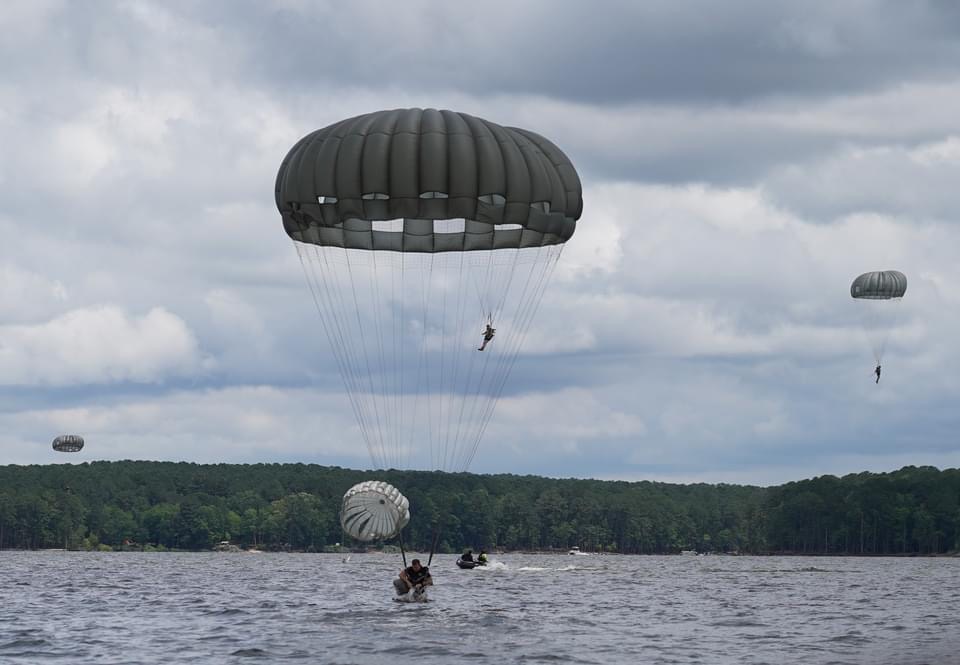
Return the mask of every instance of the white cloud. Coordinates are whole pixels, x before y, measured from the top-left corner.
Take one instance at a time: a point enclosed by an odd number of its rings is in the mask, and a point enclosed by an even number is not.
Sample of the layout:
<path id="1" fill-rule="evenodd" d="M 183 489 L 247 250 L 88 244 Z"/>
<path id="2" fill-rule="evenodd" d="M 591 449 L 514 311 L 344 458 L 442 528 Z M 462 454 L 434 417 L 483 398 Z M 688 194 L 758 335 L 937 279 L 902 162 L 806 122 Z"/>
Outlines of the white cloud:
<path id="1" fill-rule="evenodd" d="M 131 317 L 115 306 L 72 310 L 45 323 L 30 325 L 8 325 L 0 327 L 0 382 L 4 385 L 63 385 L 125 382 L 144 383 L 159 382 L 168 377 L 190 375 L 204 365 L 195 338 L 183 320 L 162 308 L 155 308 L 139 318 Z"/>
<path id="2" fill-rule="evenodd" d="M 0 312 L 4 312 L 0 321 L 11 322 L 26 322 L 50 315 L 59 310 L 64 302 L 68 300 L 69 294 L 63 283 L 36 272 L 26 270 L 13 263 L 0 263 Z"/>
<path id="3" fill-rule="evenodd" d="M 368 465 L 366 450 L 362 445 L 349 409 L 341 409 L 340 397 L 308 390 L 286 390 L 265 386 L 243 386 L 216 390 L 180 391 L 161 396 L 124 398 L 112 404 L 31 410 L 0 414 L 0 458 L 7 463 L 82 461 L 92 459 L 150 459 L 214 463 L 226 460 L 252 462 L 269 461 L 310 461 L 323 464 L 345 464 L 362 468 Z M 80 433 L 86 438 L 86 448 L 77 455 L 55 457 L 48 447 L 53 437 L 64 432 Z"/>
<path id="4" fill-rule="evenodd" d="M 624 438 L 643 439 L 648 428 L 640 417 L 614 406 L 592 391 L 580 388 L 564 388 L 555 391 L 530 393 L 501 400 L 496 409 L 480 453 L 481 460 L 500 457 L 507 451 L 509 455 L 524 458 L 543 456 L 550 457 L 554 465 L 559 457 L 580 457 L 586 455 L 602 440 L 608 438 Z"/>

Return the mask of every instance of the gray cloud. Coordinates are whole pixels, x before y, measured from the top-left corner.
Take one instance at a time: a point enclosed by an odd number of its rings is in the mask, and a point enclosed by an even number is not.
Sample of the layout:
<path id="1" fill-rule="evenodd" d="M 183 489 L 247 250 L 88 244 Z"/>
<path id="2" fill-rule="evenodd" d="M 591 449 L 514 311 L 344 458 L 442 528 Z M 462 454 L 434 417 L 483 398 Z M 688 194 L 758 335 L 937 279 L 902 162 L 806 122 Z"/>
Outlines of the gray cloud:
<path id="1" fill-rule="evenodd" d="M 54 79 L 75 74 L 129 85 L 244 81 L 283 95 L 296 88 L 400 88 L 430 92 L 468 89 L 483 95 L 542 95 L 561 100 L 601 104 L 634 102 L 739 103 L 763 97 L 835 95 L 954 76 L 960 55 L 955 38 L 960 13 L 951 3 L 874 1 L 793 4 L 747 0 L 718 6 L 712 3 L 630 2 L 619 0 L 562 8 L 547 2 L 511 3 L 497 0 L 478 8 L 419 0 L 397 7 L 377 2 L 224 2 L 120 3 L 94 11 L 70 3 L 8 8 L 5 23 L 19 28 L 6 42 L 8 52 L 36 46 L 32 71 Z"/>
<path id="2" fill-rule="evenodd" d="M 862 2 L 797 6 L 764 2 L 727 4 L 607 3 L 583 8 L 493 3 L 483 10 L 499 20 L 478 21 L 473 7 L 414 1 L 391 13 L 372 3 L 121 3 L 91 8 L 68 3 L 6 4 L 0 14 L 0 208 L 0 462 L 49 462 L 49 439 L 61 430 L 84 430 L 93 457 L 369 464 L 297 260 L 271 201 L 276 168 L 293 141 L 312 129 L 372 109 L 415 105 L 453 108 L 539 131 L 569 152 L 585 180 L 586 213 L 563 258 L 473 469 L 557 475 L 776 482 L 809 474 L 885 468 L 902 463 L 958 464 L 956 400 L 960 393 L 953 340 L 960 336 L 959 226 L 953 220 L 960 120 L 954 32 L 958 12 L 947 4 Z M 871 383 L 872 360 L 846 290 L 854 274 L 874 268 L 902 268 L 911 282 L 880 387 Z M 67 321 L 105 311 L 114 324 L 82 348 Z"/>
<path id="3" fill-rule="evenodd" d="M 776 95 L 830 95 L 893 85 L 909 79 L 953 76 L 960 56 L 954 37 L 960 14 L 947 3 L 872 2 L 795 4 L 751 1 L 724 4 L 655 2 L 637 3 L 615 0 L 560 9 L 553 3 L 488 2 L 482 9 L 420 1 L 390 11 L 381 3 L 292 2 L 269 6 L 258 3 L 179 5 L 180 15 L 205 25 L 217 25 L 227 50 L 239 43 L 248 48 L 243 70 L 259 76 L 266 85 L 337 85 L 372 88 L 395 86 L 420 90 L 468 89 L 491 95 L 541 95 L 564 100 L 594 103 L 655 102 L 739 102 Z"/>

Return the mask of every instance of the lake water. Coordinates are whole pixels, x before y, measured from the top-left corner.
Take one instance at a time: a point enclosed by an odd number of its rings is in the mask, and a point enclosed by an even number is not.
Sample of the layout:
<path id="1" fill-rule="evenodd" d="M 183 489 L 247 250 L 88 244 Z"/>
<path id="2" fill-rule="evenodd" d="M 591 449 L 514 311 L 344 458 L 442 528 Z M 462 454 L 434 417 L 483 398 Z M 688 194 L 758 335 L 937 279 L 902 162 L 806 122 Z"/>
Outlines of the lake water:
<path id="1" fill-rule="evenodd" d="M 393 603 L 391 581 L 400 567 L 399 555 L 355 554 L 345 563 L 341 555 L 220 553 L 93 553 L 0 551 L 0 663 L 216 663 L 301 661 L 315 663 L 810 663 L 891 664 L 960 663 L 960 559 L 496 555 L 490 568 L 461 572 L 450 555 L 436 556 L 432 568 L 436 583 L 426 604 Z"/>

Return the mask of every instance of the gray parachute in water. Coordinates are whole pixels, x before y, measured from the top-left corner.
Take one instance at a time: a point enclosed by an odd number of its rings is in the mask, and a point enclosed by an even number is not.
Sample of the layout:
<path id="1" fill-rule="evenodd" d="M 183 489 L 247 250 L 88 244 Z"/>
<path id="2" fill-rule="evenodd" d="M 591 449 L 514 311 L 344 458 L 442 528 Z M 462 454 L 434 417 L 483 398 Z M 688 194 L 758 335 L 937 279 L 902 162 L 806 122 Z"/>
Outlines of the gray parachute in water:
<path id="1" fill-rule="evenodd" d="M 882 362 L 891 333 L 897 322 L 899 314 L 899 305 L 907 289 L 907 278 L 903 273 L 895 270 L 865 272 L 854 279 L 850 287 L 850 295 L 859 305 L 862 324 L 870 344 L 875 362 L 879 366 Z"/>
<path id="2" fill-rule="evenodd" d="M 78 435 L 60 435 L 55 438 L 52 443 L 53 450 L 60 452 L 70 453 L 77 452 L 83 449 L 85 443 L 83 437 Z"/>
<path id="3" fill-rule="evenodd" d="M 565 243 L 573 235 L 583 207 L 581 182 L 570 160 L 554 143 L 532 131 L 503 126 L 456 111 L 414 108 L 380 111 L 347 119 L 306 135 L 291 148 L 279 168 L 274 196 L 286 233 L 294 242 L 315 305 L 362 436 L 375 467 L 465 471 L 473 459 L 520 351 Z M 530 336 L 540 341 L 555 336 L 546 330 Z M 313 331 L 307 329 L 301 339 L 312 342 Z"/>
<path id="4" fill-rule="evenodd" d="M 340 516 L 341 525 L 345 532 L 354 538 L 365 542 L 388 539 L 397 535 L 410 520 L 409 502 L 394 486 L 382 481 L 364 481 L 350 488 L 343 497 Z"/>
<path id="5" fill-rule="evenodd" d="M 894 270 L 878 271 L 864 273 L 858 276 L 852 283 L 850 289 L 851 296 L 856 299 L 886 300 L 903 297 L 907 288 L 907 279 L 904 273 Z"/>

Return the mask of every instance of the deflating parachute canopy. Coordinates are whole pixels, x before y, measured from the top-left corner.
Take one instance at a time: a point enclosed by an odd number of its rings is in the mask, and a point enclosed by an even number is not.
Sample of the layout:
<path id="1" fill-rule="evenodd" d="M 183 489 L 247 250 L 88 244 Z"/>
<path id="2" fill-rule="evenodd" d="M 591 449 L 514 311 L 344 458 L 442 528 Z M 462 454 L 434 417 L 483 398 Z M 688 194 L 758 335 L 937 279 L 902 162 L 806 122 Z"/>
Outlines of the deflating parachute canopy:
<path id="1" fill-rule="evenodd" d="M 903 297 L 907 288 L 907 278 L 902 272 L 891 270 L 870 272 L 859 275 L 853 282 L 850 289 L 851 296 L 856 299 L 886 300 Z"/>
<path id="2" fill-rule="evenodd" d="M 295 144 L 281 164 L 276 181 L 276 202 L 286 232 L 293 240 L 372 462 L 379 468 L 421 468 L 463 472 L 471 464 L 565 243 L 572 235 L 582 211 L 581 184 L 572 163 L 556 145 L 531 130 L 507 127 L 454 111 L 416 108 L 375 112 L 349 119 L 311 133 Z"/>
<path id="3" fill-rule="evenodd" d="M 365 481 L 350 488 L 343 497 L 340 518 L 342 527 L 346 533 L 356 539 L 363 541 L 385 540 L 396 536 L 410 520 L 409 502 L 394 486 L 382 481 Z"/>
<path id="4" fill-rule="evenodd" d="M 52 443 L 52 447 L 55 451 L 69 453 L 80 451 L 84 446 L 84 439 L 78 435 L 62 435 L 56 437 Z"/>

